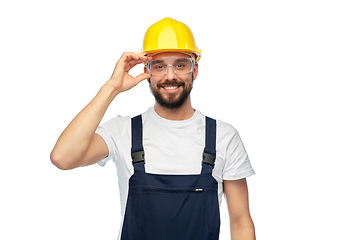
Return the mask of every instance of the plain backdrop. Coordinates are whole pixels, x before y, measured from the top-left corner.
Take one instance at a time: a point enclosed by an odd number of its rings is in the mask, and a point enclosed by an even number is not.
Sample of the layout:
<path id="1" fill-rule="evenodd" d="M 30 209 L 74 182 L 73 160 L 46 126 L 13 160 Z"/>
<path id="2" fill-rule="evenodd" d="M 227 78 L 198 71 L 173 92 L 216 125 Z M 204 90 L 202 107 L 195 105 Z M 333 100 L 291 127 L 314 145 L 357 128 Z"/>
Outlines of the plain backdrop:
<path id="1" fill-rule="evenodd" d="M 110 78 L 116 62 L 124 51 L 140 52 L 144 33 L 149 26 L 165 17 L 171 17 L 186 24 L 190 27 L 203 54 L 199 64 L 199 75 L 195 82 L 192 97 L 193 107 L 205 114 L 232 124 L 239 132 L 256 173 L 248 179 L 250 208 L 256 228 L 257 239 L 295 240 L 300 239 L 359 239 L 359 169 L 360 121 L 359 110 L 360 18 L 358 1 L 314 0 L 290 1 L 281 0 L 227 1 L 169 1 L 69 0 L 55 1 L 35 0 L 31 1 L 20 0 L 16 1 L 0 1 L 0 98 L 1 110 L 0 221 L 0 239 L 62 239 L 117 239 L 120 218 L 120 207 L 115 166 L 111 162 L 103 168 L 96 165 L 69 171 L 61 171 L 52 165 L 49 155 L 59 135 L 78 112 L 89 103 L 104 83 Z M 119 115 L 133 116 L 147 110 L 155 103 L 146 82 L 142 82 L 135 88 L 117 97 L 106 112 L 103 122 Z M 220 240 L 230 239 L 226 200 L 221 207 L 222 223 Z M 141 65 L 131 71 L 135 76 L 143 70 Z"/>

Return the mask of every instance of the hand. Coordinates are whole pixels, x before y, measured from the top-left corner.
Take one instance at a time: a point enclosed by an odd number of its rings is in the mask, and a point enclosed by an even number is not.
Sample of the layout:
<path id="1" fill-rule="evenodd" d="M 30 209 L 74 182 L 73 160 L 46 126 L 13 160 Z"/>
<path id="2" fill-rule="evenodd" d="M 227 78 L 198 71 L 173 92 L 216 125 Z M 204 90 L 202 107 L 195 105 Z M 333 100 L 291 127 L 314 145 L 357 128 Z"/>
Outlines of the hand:
<path id="1" fill-rule="evenodd" d="M 147 73 L 143 73 L 135 77 L 131 76 L 129 72 L 132 68 L 138 64 L 146 62 L 151 60 L 153 58 L 142 55 L 130 52 L 126 52 L 121 56 L 116 65 L 113 73 L 108 83 L 119 93 L 126 91 L 132 88 L 142 81 L 146 79 L 151 77 L 151 74 Z"/>

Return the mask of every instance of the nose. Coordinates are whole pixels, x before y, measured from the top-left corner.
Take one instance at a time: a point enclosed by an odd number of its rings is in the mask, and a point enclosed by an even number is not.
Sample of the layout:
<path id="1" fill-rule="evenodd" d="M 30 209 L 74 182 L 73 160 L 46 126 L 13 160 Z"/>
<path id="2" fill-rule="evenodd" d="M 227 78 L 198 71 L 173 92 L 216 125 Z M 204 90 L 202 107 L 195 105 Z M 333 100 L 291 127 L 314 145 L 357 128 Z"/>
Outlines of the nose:
<path id="1" fill-rule="evenodd" d="M 177 79 L 177 76 L 175 71 L 172 65 L 169 65 L 165 74 L 165 79 L 168 80 Z"/>

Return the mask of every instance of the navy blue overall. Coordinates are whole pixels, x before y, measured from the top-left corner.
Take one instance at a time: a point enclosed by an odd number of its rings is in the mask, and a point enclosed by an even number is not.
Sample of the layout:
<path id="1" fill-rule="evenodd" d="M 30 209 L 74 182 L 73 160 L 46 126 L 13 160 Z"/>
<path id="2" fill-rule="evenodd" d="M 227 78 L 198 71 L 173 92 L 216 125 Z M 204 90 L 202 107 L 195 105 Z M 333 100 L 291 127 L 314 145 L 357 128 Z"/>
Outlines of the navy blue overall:
<path id="1" fill-rule="evenodd" d="M 121 240 L 218 240 L 219 236 L 220 223 L 220 219 L 218 197 L 218 184 L 212 175 L 212 171 L 214 166 L 216 151 L 216 121 L 210 118 L 206 117 L 206 132 L 201 174 L 195 175 L 170 175 L 150 174 L 145 172 L 144 164 L 145 156 L 143 148 L 142 129 L 142 119 L 140 114 L 139 116 L 132 118 L 132 156 L 134 169 L 134 173 L 129 180 L 129 190 L 121 237 Z"/>

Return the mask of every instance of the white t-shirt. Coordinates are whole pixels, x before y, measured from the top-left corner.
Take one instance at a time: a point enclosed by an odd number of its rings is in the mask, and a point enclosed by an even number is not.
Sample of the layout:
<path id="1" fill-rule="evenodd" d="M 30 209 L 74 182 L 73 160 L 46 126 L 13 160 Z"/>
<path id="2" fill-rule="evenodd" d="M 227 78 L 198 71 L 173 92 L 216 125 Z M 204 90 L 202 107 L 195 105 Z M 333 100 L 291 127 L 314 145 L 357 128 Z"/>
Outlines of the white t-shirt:
<path id="1" fill-rule="evenodd" d="M 183 121 L 174 121 L 165 119 L 159 116 L 155 111 L 152 107 L 142 114 L 143 128 L 143 146 L 145 154 L 145 169 L 146 173 L 161 174 L 200 174 L 201 170 L 202 155 L 205 147 L 205 117 L 200 111 L 196 110 L 191 118 Z M 254 173 L 247 154 L 237 130 L 229 124 L 217 120 L 216 155 L 215 166 L 212 173 L 213 177 L 218 181 L 219 190 L 218 191 L 219 203 L 221 203 L 223 192 L 223 180 L 235 180 L 247 177 Z M 115 164 L 117 170 L 120 196 L 122 219 L 123 220 L 128 193 L 128 181 L 134 171 L 131 156 L 131 117 L 125 117 L 119 116 L 106 122 L 99 127 L 96 132 L 105 140 L 109 150 L 109 156 L 98 163 L 103 167 L 107 161 L 112 160 Z"/>

